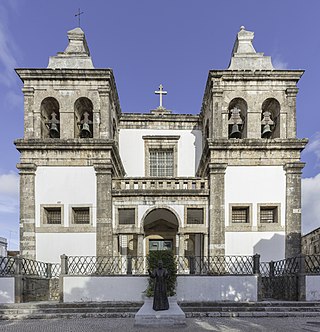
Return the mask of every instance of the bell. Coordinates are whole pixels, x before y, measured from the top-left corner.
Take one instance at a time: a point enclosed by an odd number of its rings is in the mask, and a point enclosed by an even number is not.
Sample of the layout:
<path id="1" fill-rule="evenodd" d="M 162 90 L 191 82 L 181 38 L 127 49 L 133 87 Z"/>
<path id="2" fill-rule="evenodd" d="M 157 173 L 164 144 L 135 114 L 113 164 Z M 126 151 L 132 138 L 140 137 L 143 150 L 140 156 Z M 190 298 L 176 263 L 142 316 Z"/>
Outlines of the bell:
<path id="1" fill-rule="evenodd" d="M 60 135 L 57 124 L 53 122 L 52 122 L 50 127 L 49 134 L 51 138 L 59 138 L 60 136 Z"/>
<path id="2" fill-rule="evenodd" d="M 237 124 L 233 124 L 232 127 L 232 129 L 229 137 L 232 138 L 241 138 L 241 133 L 239 129 L 239 125 Z"/>
<path id="3" fill-rule="evenodd" d="M 88 123 L 83 123 L 81 131 L 81 138 L 89 138 L 91 137 L 91 133 L 90 128 Z"/>
<path id="4" fill-rule="evenodd" d="M 261 136 L 263 138 L 270 138 L 272 133 L 271 129 L 269 124 L 267 124 L 263 126 L 263 130 Z"/>

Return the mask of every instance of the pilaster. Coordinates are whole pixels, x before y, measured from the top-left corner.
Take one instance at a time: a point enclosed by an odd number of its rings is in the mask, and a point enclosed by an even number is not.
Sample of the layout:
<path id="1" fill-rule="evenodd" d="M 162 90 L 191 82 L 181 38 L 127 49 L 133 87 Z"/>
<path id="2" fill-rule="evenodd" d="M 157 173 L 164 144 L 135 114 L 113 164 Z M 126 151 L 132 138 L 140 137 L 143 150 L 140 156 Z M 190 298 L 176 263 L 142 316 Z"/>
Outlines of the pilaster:
<path id="1" fill-rule="evenodd" d="M 285 237 L 286 235 L 285 244 L 285 254 L 286 258 L 287 258 L 299 255 L 301 252 L 301 178 L 302 170 L 305 164 L 306 163 L 300 162 L 295 162 L 291 163 L 288 163 L 283 167 L 286 172 L 286 214 Z"/>
<path id="2" fill-rule="evenodd" d="M 24 95 L 24 138 L 28 139 L 29 138 L 33 138 L 35 133 L 34 126 L 34 115 L 33 111 L 34 101 L 34 88 L 30 87 L 23 87 L 22 91 Z"/>
<path id="3" fill-rule="evenodd" d="M 219 81 L 213 83 L 214 85 L 212 89 L 212 104 L 213 114 L 211 128 L 212 138 L 217 138 L 224 137 L 225 133 L 225 127 L 227 123 L 228 119 L 228 117 L 227 112 L 223 112 L 223 91 L 218 84 L 219 84 Z"/>
<path id="4" fill-rule="evenodd" d="M 296 96 L 298 92 L 298 88 L 296 87 L 286 88 L 287 103 L 289 112 L 287 115 L 287 121 L 286 125 L 287 133 L 287 138 L 296 138 Z"/>
<path id="5" fill-rule="evenodd" d="M 112 170 L 111 166 L 106 165 L 98 164 L 94 165 L 96 173 L 97 206 L 96 236 L 96 256 L 113 256 L 113 240 L 112 217 L 112 192 L 111 194 L 112 186 Z"/>
<path id="6" fill-rule="evenodd" d="M 210 202 L 209 209 L 209 256 L 221 255 L 225 255 L 225 208 L 224 204 L 225 196 L 225 171 L 228 164 L 220 163 L 215 164 L 209 164 L 209 171 L 210 196 L 209 200 Z"/>
<path id="7" fill-rule="evenodd" d="M 36 247 L 35 224 L 35 179 L 36 165 L 32 163 L 22 163 L 17 165 L 18 170 L 19 168 L 20 180 L 20 255 L 25 258 L 36 259 Z"/>
<path id="8" fill-rule="evenodd" d="M 99 89 L 100 101 L 100 138 L 104 139 L 108 139 L 111 138 L 111 133 L 110 112 L 110 93 L 109 89 L 105 88 L 101 89 Z"/>
<path id="9" fill-rule="evenodd" d="M 144 256 L 143 251 L 143 243 L 144 235 L 142 234 L 138 234 L 137 237 L 137 256 L 141 257 Z"/>

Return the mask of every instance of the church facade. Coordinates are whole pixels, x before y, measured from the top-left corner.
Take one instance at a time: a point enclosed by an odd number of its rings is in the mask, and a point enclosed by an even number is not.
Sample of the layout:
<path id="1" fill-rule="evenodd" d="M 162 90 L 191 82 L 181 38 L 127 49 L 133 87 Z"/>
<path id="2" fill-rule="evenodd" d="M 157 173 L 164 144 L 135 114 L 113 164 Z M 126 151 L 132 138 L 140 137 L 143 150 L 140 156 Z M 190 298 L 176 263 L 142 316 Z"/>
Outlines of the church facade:
<path id="1" fill-rule="evenodd" d="M 296 107 L 297 83 L 303 74 L 302 70 L 277 70 L 273 68 L 271 58 L 255 51 L 252 43 L 254 34 L 242 27 L 237 35 L 228 69 L 209 71 L 201 109 L 198 114 L 175 114 L 161 106 L 149 113 L 122 113 L 112 69 L 94 69 L 83 30 L 77 28 L 68 32 L 69 43 L 65 51 L 50 57 L 48 67 L 43 69 L 15 69 L 24 84 L 24 138 L 14 141 L 21 155 L 18 167 L 20 174 L 20 251 L 23 256 L 47 262 L 58 262 L 62 254 L 74 256 L 145 256 L 150 250 L 171 249 L 180 256 L 248 255 L 259 253 L 262 261 L 276 260 L 297 255 L 301 249 L 301 172 L 304 165 L 300 160 L 300 154 L 308 140 L 296 138 Z M 161 97 L 165 93 L 160 85 L 158 93 Z"/>

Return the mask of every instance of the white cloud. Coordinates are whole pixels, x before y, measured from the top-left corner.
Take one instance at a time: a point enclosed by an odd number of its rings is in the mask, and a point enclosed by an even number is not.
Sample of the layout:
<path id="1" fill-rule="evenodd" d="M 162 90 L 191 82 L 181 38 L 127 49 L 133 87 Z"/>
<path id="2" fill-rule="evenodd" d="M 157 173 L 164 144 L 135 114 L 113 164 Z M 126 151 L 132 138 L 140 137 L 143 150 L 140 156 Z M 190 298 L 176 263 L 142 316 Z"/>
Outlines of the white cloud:
<path id="1" fill-rule="evenodd" d="M 288 63 L 282 60 L 280 56 L 276 56 L 272 59 L 272 63 L 275 69 L 284 70 L 284 69 L 288 69 Z"/>
<path id="2" fill-rule="evenodd" d="M 320 160 L 320 132 L 316 132 L 311 138 L 309 142 L 304 150 L 304 153 L 312 153 L 316 155 L 318 163 Z"/>
<path id="3" fill-rule="evenodd" d="M 19 201 L 19 177 L 17 173 L 13 172 L 11 172 L 4 174 L 0 174 L 0 213 L 15 213 L 18 211 Z"/>
<path id="4" fill-rule="evenodd" d="M 0 82 L 8 87 L 12 86 L 15 82 L 16 76 L 13 70 L 17 66 L 17 62 L 15 54 L 19 54 L 16 46 L 14 42 L 14 39 L 10 31 L 8 24 L 8 11 L 5 4 L 1 4 L 0 7 L 0 14 L 1 12 L 0 19 L 0 67 L 2 72 L 0 78 Z M 13 6 L 8 6 L 11 7 L 11 11 Z"/>
<path id="5" fill-rule="evenodd" d="M 314 177 L 310 178 L 306 178 L 302 179 L 302 232 L 305 234 L 319 227 L 320 227 L 320 173 Z"/>

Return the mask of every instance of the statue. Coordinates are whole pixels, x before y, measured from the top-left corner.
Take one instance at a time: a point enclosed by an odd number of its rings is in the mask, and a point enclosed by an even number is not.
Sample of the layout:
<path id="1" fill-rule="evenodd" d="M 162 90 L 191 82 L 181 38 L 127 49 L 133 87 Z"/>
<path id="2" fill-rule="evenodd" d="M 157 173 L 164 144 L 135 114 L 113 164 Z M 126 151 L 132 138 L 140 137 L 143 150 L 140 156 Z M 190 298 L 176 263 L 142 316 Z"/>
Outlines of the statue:
<path id="1" fill-rule="evenodd" d="M 150 277 L 155 279 L 154 294 L 153 306 L 153 310 L 157 311 L 162 310 L 168 310 L 169 308 L 169 304 L 167 296 L 167 292 L 166 281 L 169 275 L 167 269 L 163 268 L 163 262 L 160 260 L 158 263 L 158 268 L 155 268 L 153 272 L 149 271 L 148 269 L 149 275 Z"/>

